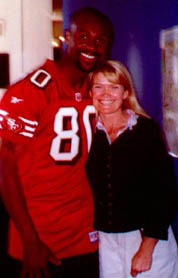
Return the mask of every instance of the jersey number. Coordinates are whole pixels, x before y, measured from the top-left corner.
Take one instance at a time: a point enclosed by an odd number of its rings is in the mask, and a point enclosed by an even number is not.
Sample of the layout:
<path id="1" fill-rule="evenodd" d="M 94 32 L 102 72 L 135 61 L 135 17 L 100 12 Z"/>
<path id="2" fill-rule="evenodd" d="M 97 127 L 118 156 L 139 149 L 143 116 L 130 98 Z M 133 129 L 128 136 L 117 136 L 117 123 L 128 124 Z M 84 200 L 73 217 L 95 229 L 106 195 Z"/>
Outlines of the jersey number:
<path id="1" fill-rule="evenodd" d="M 50 152 L 50 154 L 55 161 L 72 161 L 79 153 L 80 138 L 78 134 L 79 129 L 78 118 L 78 112 L 76 108 L 72 107 L 64 107 L 59 109 L 56 115 L 54 125 L 54 130 L 57 135 L 52 141 Z M 91 145 L 92 135 L 92 130 L 90 120 L 90 115 L 95 114 L 95 110 L 92 105 L 88 105 L 84 110 L 83 115 L 83 121 L 85 129 L 87 140 L 87 146 L 89 151 Z M 49 82 L 52 76 L 48 72 L 42 69 L 38 69 L 35 73 L 30 79 L 32 83 L 41 88 L 44 88 Z M 66 152 L 62 151 L 61 146 L 65 141 L 70 141 L 70 150 Z M 64 119 L 69 116 L 71 120 L 71 128 L 66 130 L 64 127 Z"/>
<path id="2" fill-rule="evenodd" d="M 58 110 L 58 111 L 55 117 L 54 126 L 54 130 L 57 135 L 52 141 L 50 152 L 50 154 L 55 161 L 72 161 L 79 153 L 80 138 L 78 134 L 79 129 L 78 118 L 78 112 L 76 108 L 72 107 L 63 107 Z M 87 141 L 87 147 L 89 152 L 89 150 L 91 145 L 92 135 L 92 129 L 90 119 L 90 115 L 91 115 L 95 114 L 95 110 L 93 106 L 91 105 L 87 105 L 89 106 L 86 106 L 83 112 L 83 121 L 85 129 Z M 70 150 L 66 152 L 62 151 L 61 148 L 62 142 L 66 141 L 64 140 L 70 140 Z M 64 119 L 67 117 L 71 119 L 71 124 L 70 129 L 64 129 Z"/>

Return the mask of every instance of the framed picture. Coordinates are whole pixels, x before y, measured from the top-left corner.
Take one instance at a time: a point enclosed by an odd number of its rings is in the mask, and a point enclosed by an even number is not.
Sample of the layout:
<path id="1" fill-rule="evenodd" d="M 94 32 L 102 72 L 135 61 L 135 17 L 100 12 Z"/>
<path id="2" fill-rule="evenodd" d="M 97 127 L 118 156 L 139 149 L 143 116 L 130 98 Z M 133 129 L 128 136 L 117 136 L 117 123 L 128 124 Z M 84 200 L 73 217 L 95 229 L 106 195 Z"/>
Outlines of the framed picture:
<path id="1" fill-rule="evenodd" d="M 161 33 L 160 41 L 162 52 L 162 102 L 163 108 L 163 125 L 170 151 L 171 155 L 178 158 L 178 26 L 176 26 L 166 30 L 162 30 Z"/>

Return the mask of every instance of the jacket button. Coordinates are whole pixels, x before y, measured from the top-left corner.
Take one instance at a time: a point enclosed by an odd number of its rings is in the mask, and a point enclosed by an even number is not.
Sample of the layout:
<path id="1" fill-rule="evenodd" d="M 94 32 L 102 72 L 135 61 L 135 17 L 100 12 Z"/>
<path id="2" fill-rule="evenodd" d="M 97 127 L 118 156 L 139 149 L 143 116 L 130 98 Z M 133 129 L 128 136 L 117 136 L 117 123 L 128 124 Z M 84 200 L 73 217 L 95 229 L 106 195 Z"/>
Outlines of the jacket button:
<path id="1" fill-rule="evenodd" d="M 111 154 L 108 154 L 107 157 L 108 160 L 111 160 Z"/>
<path id="2" fill-rule="evenodd" d="M 110 190 L 112 187 L 111 182 L 110 184 L 109 182 L 107 186 Z"/>
<path id="3" fill-rule="evenodd" d="M 113 196 L 112 192 L 108 192 L 108 197 L 111 198 Z"/>

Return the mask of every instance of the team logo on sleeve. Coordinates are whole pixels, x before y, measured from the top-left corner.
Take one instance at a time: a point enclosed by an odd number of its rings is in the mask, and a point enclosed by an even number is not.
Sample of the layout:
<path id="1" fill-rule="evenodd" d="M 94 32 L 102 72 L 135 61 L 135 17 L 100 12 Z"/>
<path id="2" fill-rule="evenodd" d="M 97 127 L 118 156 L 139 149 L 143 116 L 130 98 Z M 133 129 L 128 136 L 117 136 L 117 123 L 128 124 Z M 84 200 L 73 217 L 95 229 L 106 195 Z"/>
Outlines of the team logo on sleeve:
<path id="1" fill-rule="evenodd" d="M 8 112 L 4 110 L 1 110 L 0 108 L 0 129 L 2 130 L 11 131 L 15 133 L 17 133 L 21 130 L 23 129 L 23 124 L 21 120 L 17 118 L 10 116 Z"/>
<path id="2" fill-rule="evenodd" d="M 36 130 L 37 125 L 38 127 L 38 122 L 29 120 L 23 117 L 11 115 L 6 111 L 4 110 L 0 110 L 0 129 L 6 131 L 13 132 L 11 133 L 16 133 L 23 136 L 32 138 L 33 137 Z"/>
<path id="3" fill-rule="evenodd" d="M 7 116 L 5 117 L 4 118 L 4 119 L 2 123 L 2 125 L 4 128 L 4 129 L 12 131 L 16 133 L 17 133 L 21 130 L 23 129 L 23 125 L 22 122 L 18 119 L 12 118 L 8 116 Z"/>

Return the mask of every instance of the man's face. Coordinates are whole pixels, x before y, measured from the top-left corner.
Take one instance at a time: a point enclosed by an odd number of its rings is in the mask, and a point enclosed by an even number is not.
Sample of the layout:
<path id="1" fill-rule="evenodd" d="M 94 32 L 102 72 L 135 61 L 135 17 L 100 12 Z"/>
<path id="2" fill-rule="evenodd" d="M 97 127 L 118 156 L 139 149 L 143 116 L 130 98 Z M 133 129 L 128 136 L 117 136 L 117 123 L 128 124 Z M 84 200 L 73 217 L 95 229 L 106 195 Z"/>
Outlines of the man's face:
<path id="1" fill-rule="evenodd" d="M 70 56 L 75 64 L 80 68 L 80 70 L 88 72 L 92 70 L 99 61 L 107 60 L 110 48 L 110 39 L 109 28 L 95 17 L 84 18 L 84 16 L 80 15 L 75 23 L 72 24 L 70 30 L 67 34 L 66 38 L 67 46 L 67 52 Z"/>

